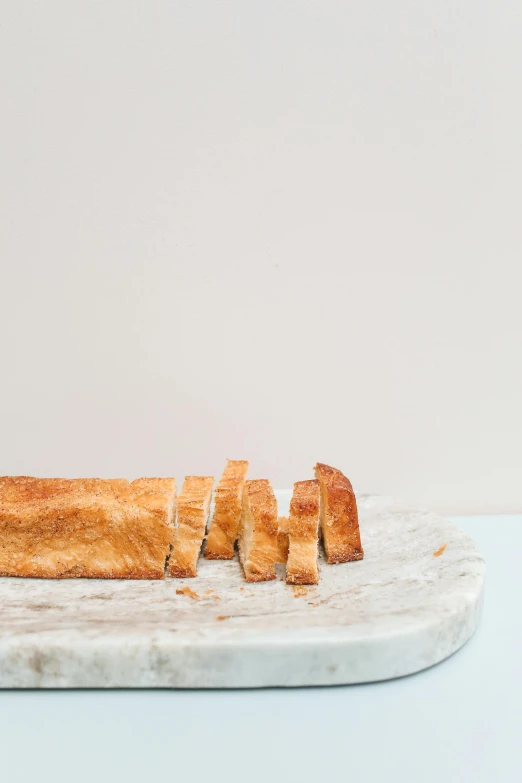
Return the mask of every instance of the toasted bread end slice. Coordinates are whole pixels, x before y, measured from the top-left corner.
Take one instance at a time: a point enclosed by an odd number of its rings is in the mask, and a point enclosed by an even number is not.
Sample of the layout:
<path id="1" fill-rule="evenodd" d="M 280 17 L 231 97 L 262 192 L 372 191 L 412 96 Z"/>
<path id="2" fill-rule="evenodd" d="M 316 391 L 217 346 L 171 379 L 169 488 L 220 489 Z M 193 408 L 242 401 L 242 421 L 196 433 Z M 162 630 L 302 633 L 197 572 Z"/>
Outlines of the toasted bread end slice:
<path id="1" fill-rule="evenodd" d="M 320 524 L 322 538 L 327 563 L 332 564 L 361 560 L 365 556 L 361 543 L 356 499 L 350 480 L 338 470 L 322 463 L 318 463 L 315 467 L 315 474 L 320 484 L 321 499 Z"/>

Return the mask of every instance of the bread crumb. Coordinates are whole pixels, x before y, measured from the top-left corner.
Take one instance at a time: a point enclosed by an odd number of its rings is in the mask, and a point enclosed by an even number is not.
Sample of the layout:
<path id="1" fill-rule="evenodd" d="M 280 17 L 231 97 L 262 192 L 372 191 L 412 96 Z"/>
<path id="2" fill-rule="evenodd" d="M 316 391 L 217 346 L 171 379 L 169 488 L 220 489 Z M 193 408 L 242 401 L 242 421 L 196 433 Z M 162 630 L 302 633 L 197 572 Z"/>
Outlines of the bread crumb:
<path id="1" fill-rule="evenodd" d="M 438 557 L 442 555 L 446 549 L 447 543 L 443 543 L 440 548 L 436 551 L 433 554 L 434 557 Z"/>
<path id="2" fill-rule="evenodd" d="M 218 601 L 222 600 L 221 599 L 220 596 L 212 596 L 213 600 Z"/>
<path id="3" fill-rule="evenodd" d="M 216 616 L 216 620 L 219 621 L 221 621 L 229 619 L 229 616 L 223 615 L 218 615 L 220 616 Z"/>
<path id="4" fill-rule="evenodd" d="M 294 597 L 300 597 L 305 596 L 308 592 L 307 588 L 301 585 L 296 585 L 298 586 L 293 586 Z"/>
<path id="5" fill-rule="evenodd" d="M 207 590 L 206 590 L 204 594 L 207 595 L 209 595 L 213 593 L 214 591 L 211 589 Z"/>
<path id="6" fill-rule="evenodd" d="M 199 600 L 200 597 L 198 593 L 192 590 L 187 586 L 179 589 L 176 589 L 176 594 L 180 595 L 184 595 L 191 598 L 195 600 Z"/>
<path id="7" fill-rule="evenodd" d="M 243 587 L 241 587 L 240 590 L 240 592 L 244 592 L 245 588 Z"/>

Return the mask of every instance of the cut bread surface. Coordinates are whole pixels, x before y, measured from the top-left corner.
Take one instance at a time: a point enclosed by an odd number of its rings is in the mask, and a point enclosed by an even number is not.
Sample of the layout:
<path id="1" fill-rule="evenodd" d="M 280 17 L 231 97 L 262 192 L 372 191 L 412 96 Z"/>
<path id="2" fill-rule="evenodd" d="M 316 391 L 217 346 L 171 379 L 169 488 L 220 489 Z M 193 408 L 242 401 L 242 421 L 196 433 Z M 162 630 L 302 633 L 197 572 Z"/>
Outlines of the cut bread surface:
<path id="1" fill-rule="evenodd" d="M 186 476 L 178 500 L 177 522 L 173 542 L 173 546 L 168 565 L 169 576 L 178 578 L 197 577 L 197 565 L 209 515 L 214 478 L 209 476 Z"/>
<path id="2" fill-rule="evenodd" d="M 286 580 L 288 584 L 317 584 L 319 576 L 318 563 L 318 538 L 319 532 L 320 498 L 319 482 L 315 480 L 295 482 L 290 507 L 290 514 L 287 525 L 288 543 L 288 554 L 286 572 Z"/>
<path id="3" fill-rule="evenodd" d="M 227 460 L 227 464 L 214 493 L 214 511 L 208 532 L 205 551 L 205 559 L 233 559 L 235 552 L 235 548 L 241 516 L 243 495 L 245 480 L 248 468 L 248 462 L 243 460 L 239 461 Z"/>
<path id="4" fill-rule="evenodd" d="M 288 534 L 288 516 L 278 516 L 278 531 L 277 535 L 278 553 L 278 557 L 277 562 L 284 564 L 287 562 L 289 545 Z"/>
<path id="5" fill-rule="evenodd" d="M 272 580 L 276 578 L 275 565 L 279 555 L 277 502 L 269 480 L 261 479 L 257 480 L 246 481 L 243 501 L 239 539 L 239 556 L 246 580 L 251 582 Z"/>

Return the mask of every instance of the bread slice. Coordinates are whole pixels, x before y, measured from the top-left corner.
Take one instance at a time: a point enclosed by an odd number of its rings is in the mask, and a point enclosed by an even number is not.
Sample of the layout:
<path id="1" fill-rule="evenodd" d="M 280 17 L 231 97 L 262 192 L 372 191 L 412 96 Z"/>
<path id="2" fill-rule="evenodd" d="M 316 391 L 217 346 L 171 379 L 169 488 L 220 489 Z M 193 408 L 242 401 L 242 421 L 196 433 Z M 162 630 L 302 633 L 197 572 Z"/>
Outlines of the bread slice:
<path id="1" fill-rule="evenodd" d="M 278 516 L 278 531 L 277 535 L 278 551 L 278 557 L 276 562 L 286 564 L 288 557 L 289 544 L 288 531 L 288 524 L 289 520 L 287 516 Z"/>
<path id="2" fill-rule="evenodd" d="M 142 478 L 132 482 L 122 479 L 45 479 L 21 476 L 0 478 L 0 576 L 56 578 L 81 577 L 116 579 L 163 579 L 166 560 L 174 534 L 176 484 L 174 478 Z"/>
<path id="3" fill-rule="evenodd" d="M 327 563 L 332 564 L 363 559 L 363 549 L 361 544 L 356 500 L 350 480 L 338 470 L 322 463 L 316 463 L 315 474 L 320 483 L 321 497 L 320 525 Z"/>
<path id="4" fill-rule="evenodd" d="M 177 524 L 174 537 L 173 548 L 169 561 L 168 570 L 169 576 L 178 578 L 197 577 L 197 564 L 208 521 L 214 477 L 187 476 L 184 481 L 181 492 L 178 498 L 178 507 Z"/>
<path id="5" fill-rule="evenodd" d="M 205 559 L 233 559 L 235 552 L 235 547 L 241 515 L 243 492 L 248 465 L 248 461 L 237 461 L 227 460 L 227 464 L 214 493 L 214 512 L 207 536 L 205 552 Z"/>
<path id="6" fill-rule="evenodd" d="M 258 480 L 246 481 L 244 494 L 239 537 L 239 556 L 247 582 L 266 581 L 276 579 L 275 564 L 278 559 L 279 550 L 278 545 L 278 520 L 276 499 L 269 481 L 264 479 Z"/>
<path id="7" fill-rule="evenodd" d="M 317 584 L 319 576 L 317 560 L 318 560 L 318 544 L 320 501 L 319 481 L 315 480 L 295 482 L 293 494 L 290 505 L 290 515 L 287 528 L 289 545 L 286 573 L 286 584 Z"/>

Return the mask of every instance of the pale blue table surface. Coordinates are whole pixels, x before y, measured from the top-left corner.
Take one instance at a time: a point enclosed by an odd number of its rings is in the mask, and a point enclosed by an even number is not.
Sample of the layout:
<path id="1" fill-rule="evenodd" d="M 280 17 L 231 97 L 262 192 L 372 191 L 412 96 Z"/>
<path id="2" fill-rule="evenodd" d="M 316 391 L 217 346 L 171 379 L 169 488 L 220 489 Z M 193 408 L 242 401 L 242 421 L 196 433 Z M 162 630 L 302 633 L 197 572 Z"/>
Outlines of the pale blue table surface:
<path id="1" fill-rule="evenodd" d="M 472 640 L 450 659 L 422 673 L 394 681 L 346 687 L 228 691 L 0 691 L 0 783 L 68 781 L 73 783 L 155 781 L 241 781 L 245 782 L 346 780 L 355 783 L 398 781 L 402 783 L 501 783 L 522 781 L 522 516 L 456 517 L 454 522 L 475 539 L 487 561 L 485 608 L 481 625 Z"/>

